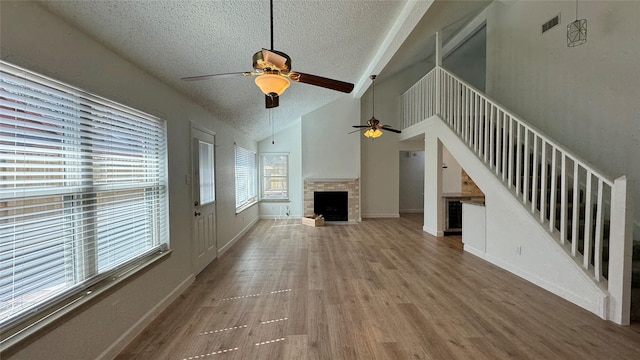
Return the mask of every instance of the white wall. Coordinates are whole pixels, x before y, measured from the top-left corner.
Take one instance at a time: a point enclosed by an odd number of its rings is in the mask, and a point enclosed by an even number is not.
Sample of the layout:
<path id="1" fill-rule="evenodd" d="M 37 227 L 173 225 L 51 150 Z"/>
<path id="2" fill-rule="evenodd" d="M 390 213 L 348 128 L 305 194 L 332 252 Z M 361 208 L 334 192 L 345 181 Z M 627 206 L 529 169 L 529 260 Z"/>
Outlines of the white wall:
<path id="1" fill-rule="evenodd" d="M 252 149 L 257 149 L 256 142 L 218 121 L 201 108 L 151 76 L 32 2 L 4 2 L 0 3 L 0 42 L 2 59 L 166 119 L 168 137 L 170 242 L 173 252 L 170 257 L 147 270 L 129 282 L 90 304 L 77 313 L 34 337 L 30 342 L 23 344 L 13 358 L 18 359 L 80 359 L 111 358 L 139 330 L 193 280 L 191 252 L 191 188 L 185 184 L 185 176 L 190 173 L 190 121 L 217 132 L 216 140 L 218 240 L 219 247 L 228 244 L 250 224 L 257 219 L 257 205 L 236 216 L 234 194 L 234 156 L 233 143 L 237 142 Z M 121 304 L 121 316 L 112 321 L 112 305 L 115 301 Z"/>
<path id="2" fill-rule="evenodd" d="M 382 136 L 376 139 L 365 138 L 362 134 L 357 135 L 361 144 L 362 159 L 361 168 L 362 173 L 361 188 L 362 217 L 399 217 L 399 150 L 409 150 L 413 144 L 399 142 L 399 135 L 391 132 L 385 132 Z M 390 77 L 378 78 L 375 89 L 375 117 L 383 124 L 389 125 L 397 129 L 401 129 L 402 119 L 401 96 L 411 86 L 433 68 L 433 63 L 429 61 L 424 61 Z M 361 99 L 361 116 L 360 123 L 365 124 L 372 115 L 372 92 L 370 87 Z M 418 145 L 423 149 L 423 144 Z"/>
<path id="3" fill-rule="evenodd" d="M 640 56 L 640 1 L 580 1 L 578 16 L 588 20 L 587 43 L 570 49 L 566 44 L 566 25 L 575 19 L 575 1 L 496 1 L 490 5 L 482 16 L 487 20 L 487 91 L 489 95 L 568 148 L 612 177 L 626 174 L 631 184 L 631 197 L 635 203 L 635 222 L 640 224 L 640 162 L 636 159 L 640 153 L 640 103 L 637 99 L 640 82 L 638 63 Z M 560 12 L 561 24 L 541 35 L 539 26 Z M 640 234 L 636 224 L 636 239 L 640 239 Z"/>
<path id="4" fill-rule="evenodd" d="M 289 201 L 265 202 L 261 201 L 259 208 L 260 217 L 271 219 L 275 218 L 282 219 L 287 219 L 285 212 L 287 205 L 290 211 L 288 218 L 301 218 L 303 213 L 302 151 L 301 132 L 301 123 L 298 119 L 294 124 L 279 132 L 274 134 L 273 143 L 271 137 L 263 140 L 258 143 L 258 147 L 260 154 L 267 153 L 289 153 L 289 171 L 288 175 L 289 179 Z"/>
<path id="5" fill-rule="evenodd" d="M 358 100 L 349 95 L 345 94 L 337 100 L 303 116 L 301 121 L 302 145 L 302 179 L 355 179 L 360 178 L 360 148 L 357 134 L 347 134 L 353 129 L 350 125 L 357 124 L 360 118 L 360 109 Z"/>
<path id="6" fill-rule="evenodd" d="M 400 175 L 399 182 L 399 212 L 423 212 L 424 204 L 424 150 L 421 151 L 400 151 L 399 158 L 399 171 Z"/>
<path id="7" fill-rule="evenodd" d="M 402 150 L 399 156 L 399 212 L 423 212 L 424 208 L 424 179 L 425 157 L 424 150 L 418 151 L 406 151 Z M 461 193 L 461 167 L 455 159 L 445 147 L 442 148 L 442 163 L 448 167 L 442 169 L 442 189 L 443 193 Z"/>
<path id="8" fill-rule="evenodd" d="M 442 193 L 460 193 L 462 189 L 462 168 L 445 146 L 442 150 L 442 163 L 446 164 L 446 168 L 442 168 Z"/>
<path id="9" fill-rule="evenodd" d="M 450 53 L 443 59 L 442 66 L 481 91 L 485 91 L 486 83 L 486 27 L 483 27 L 467 39 Z"/>

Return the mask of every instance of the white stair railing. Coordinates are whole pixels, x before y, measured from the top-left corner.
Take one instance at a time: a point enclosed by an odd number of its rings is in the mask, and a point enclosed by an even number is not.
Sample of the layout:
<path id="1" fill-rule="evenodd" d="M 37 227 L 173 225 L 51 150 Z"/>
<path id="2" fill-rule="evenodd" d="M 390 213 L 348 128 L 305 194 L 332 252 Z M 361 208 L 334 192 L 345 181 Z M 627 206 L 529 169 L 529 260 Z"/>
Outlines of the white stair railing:
<path id="1" fill-rule="evenodd" d="M 436 105 L 438 101 L 439 115 L 450 127 L 538 220 L 568 251 L 598 283 L 607 289 L 608 279 L 612 276 L 625 280 L 615 282 L 624 284 L 629 275 L 623 264 L 609 262 L 609 251 L 625 248 L 630 236 L 623 231 L 615 231 L 617 239 L 611 238 L 611 214 L 625 214 L 625 202 L 617 199 L 616 192 L 626 194 L 626 180 L 623 176 L 615 181 L 569 151 L 461 79 L 440 67 L 436 67 L 407 91 L 403 96 L 403 128 L 410 127 L 436 114 Z M 614 293 L 609 289 L 613 303 L 620 301 L 627 295 Z M 616 254 L 615 259 L 624 258 L 624 254 Z M 617 217 L 614 222 L 619 225 L 620 221 Z M 612 241 L 616 242 L 615 246 L 609 246 Z M 616 288 L 615 292 L 624 291 Z"/>

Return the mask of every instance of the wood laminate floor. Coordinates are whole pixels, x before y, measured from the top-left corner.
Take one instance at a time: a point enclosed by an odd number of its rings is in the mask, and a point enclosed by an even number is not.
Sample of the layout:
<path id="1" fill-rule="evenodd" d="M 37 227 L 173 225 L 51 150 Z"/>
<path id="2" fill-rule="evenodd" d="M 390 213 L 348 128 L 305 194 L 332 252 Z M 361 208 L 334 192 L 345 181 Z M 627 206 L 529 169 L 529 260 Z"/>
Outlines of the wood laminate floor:
<path id="1" fill-rule="evenodd" d="M 293 220 L 261 220 L 234 246 L 199 275 L 193 285 L 118 356 L 118 360 L 143 359 L 204 359 L 208 360 L 267 359 L 595 359 L 640 360 L 640 325 L 621 327 L 606 321 L 542 289 L 463 251 L 458 237 L 435 238 L 423 232 L 420 217 L 412 215 L 396 219 L 373 219 L 350 225 L 332 225 L 316 228 L 304 226 Z"/>

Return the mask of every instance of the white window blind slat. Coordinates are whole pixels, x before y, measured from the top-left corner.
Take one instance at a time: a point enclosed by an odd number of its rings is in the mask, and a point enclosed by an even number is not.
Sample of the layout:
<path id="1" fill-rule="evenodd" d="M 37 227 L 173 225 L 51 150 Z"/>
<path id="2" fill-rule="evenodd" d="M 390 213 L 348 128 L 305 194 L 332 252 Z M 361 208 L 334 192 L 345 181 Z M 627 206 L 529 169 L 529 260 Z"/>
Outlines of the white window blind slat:
<path id="1" fill-rule="evenodd" d="M 235 147 L 235 175 L 236 211 L 238 212 L 242 209 L 257 201 L 257 176 L 256 153 L 237 145 Z"/>
<path id="2" fill-rule="evenodd" d="M 29 309 L 37 309 L 40 304 L 67 292 L 72 293 L 105 272 L 145 255 L 167 241 L 166 131 L 164 122 L 149 115 L 0 61 L 0 325 L 14 322 Z"/>

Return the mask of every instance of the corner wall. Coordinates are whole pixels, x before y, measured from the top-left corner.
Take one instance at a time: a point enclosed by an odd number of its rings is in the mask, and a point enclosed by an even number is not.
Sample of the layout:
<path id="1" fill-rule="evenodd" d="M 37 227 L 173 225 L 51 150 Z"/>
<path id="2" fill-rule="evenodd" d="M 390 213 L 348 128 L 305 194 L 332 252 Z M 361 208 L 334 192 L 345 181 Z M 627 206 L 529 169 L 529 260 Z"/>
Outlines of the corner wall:
<path id="1" fill-rule="evenodd" d="M 161 117 L 167 121 L 170 245 L 173 251 L 169 257 L 128 282 L 59 322 L 53 328 L 39 333 L 16 347 L 15 356 L 9 357 L 2 353 L 2 359 L 111 359 L 193 281 L 191 242 L 191 187 L 185 183 L 185 176 L 190 174 L 190 136 L 191 122 L 216 132 L 216 179 L 218 232 L 217 236 L 219 249 L 228 244 L 257 219 L 257 205 L 237 216 L 235 212 L 234 157 L 233 143 L 237 142 L 252 149 L 257 149 L 256 142 L 214 118 L 202 108 L 151 76 L 146 71 L 135 66 L 33 2 L 19 1 L 12 2 L 2 1 L 0 5 L 0 42 L 2 59 L 132 107 Z M 114 303 L 121 304 L 121 315 L 113 319 L 112 308 Z"/>

